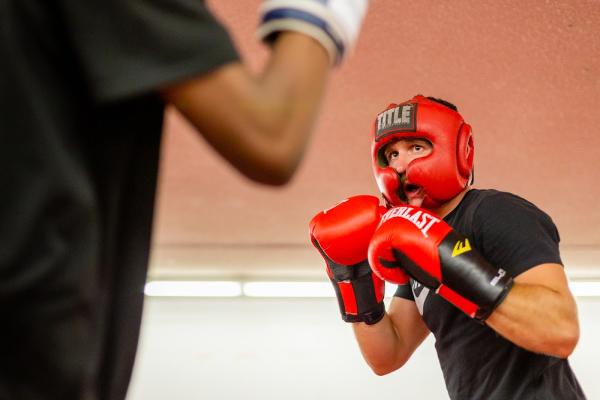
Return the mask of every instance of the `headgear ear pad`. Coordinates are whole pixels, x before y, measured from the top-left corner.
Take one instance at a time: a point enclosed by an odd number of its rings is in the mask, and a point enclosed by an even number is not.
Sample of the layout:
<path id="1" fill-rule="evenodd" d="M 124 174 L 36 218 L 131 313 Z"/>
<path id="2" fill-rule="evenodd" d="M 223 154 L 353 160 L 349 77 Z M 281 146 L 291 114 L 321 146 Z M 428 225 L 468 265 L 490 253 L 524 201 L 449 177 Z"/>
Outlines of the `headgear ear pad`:
<path id="1" fill-rule="evenodd" d="M 425 195 L 422 206 L 426 208 L 434 208 L 451 199 L 467 186 L 472 169 L 473 161 L 473 145 L 471 129 L 459 113 L 437 102 L 418 95 L 409 101 L 401 104 L 391 104 L 377 116 L 373 129 L 372 151 L 374 174 L 380 190 L 389 204 L 394 206 L 403 204 L 400 194 L 401 186 L 399 174 L 387 165 L 382 154 L 385 145 L 400 139 L 417 138 L 428 140 L 433 146 L 430 155 L 413 160 L 406 168 L 406 181 L 423 188 Z"/>
<path id="2" fill-rule="evenodd" d="M 458 134 L 457 143 L 457 164 L 459 175 L 469 178 L 472 172 L 473 166 L 474 148 L 473 137 L 471 131 L 471 126 L 464 122 Z"/>

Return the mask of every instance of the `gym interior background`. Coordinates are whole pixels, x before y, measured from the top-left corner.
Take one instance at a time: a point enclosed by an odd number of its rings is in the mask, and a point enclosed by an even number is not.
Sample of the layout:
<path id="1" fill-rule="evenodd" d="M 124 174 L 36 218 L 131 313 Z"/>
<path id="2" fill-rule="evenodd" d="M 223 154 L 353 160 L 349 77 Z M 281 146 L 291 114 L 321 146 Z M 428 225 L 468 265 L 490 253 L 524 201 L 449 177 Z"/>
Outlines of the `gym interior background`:
<path id="1" fill-rule="evenodd" d="M 589 399 L 600 398 L 599 368 L 600 306 L 600 119 L 600 5 L 599 1 L 405 2 L 382 0 L 372 2 L 359 42 L 348 62 L 335 71 L 307 156 L 294 180 L 284 188 L 265 188 L 247 181 L 220 161 L 189 125 L 171 109 L 167 114 L 155 232 L 141 340 L 128 400 L 177 399 L 363 399 L 369 396 L 440 399 L 448 398 L 430 336 L 404 368 L 384 377 L 375 376 L 363 361 L 349 326 L 342 322 L 320 257 L 308 242 L 308 222 L 315 213 L 353 194 L 378 194 L 370 165 L 369 130 L 374 116 L 391 102 L 403 101 L 419 93 L 451 100 L 475 129 L 475 187 L 507 190 L 528 199 L 550 214 L 560 231 L 563 260 L 578 301 L 581 327 L 581 340 L 570 361 Z M 265 61 L 267 50 L 254 39 L 258 0 L 222 2 L 208 2 L 231 31 L 241 53 L 257 71 Z M 292 282 L 283 290 L 276 282 Z"/>

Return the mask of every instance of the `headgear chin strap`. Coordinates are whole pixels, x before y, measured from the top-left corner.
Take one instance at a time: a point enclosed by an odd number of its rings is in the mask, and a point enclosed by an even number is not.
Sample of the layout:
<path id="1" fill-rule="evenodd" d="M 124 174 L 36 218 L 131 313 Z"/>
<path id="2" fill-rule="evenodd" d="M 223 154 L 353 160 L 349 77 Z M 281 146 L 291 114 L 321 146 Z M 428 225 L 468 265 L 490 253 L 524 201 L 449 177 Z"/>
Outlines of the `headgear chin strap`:
<path id="1" fill-rule="evenodd" d="M 409 101 L 399 104 L 391 104 L 377 116 L 373 129 L 372 156 L 375 177 L 379 188 L 388 204 L 395 207 L 406 203 L 400 197 L 402 186 L 398 172 L 388 166 L 383 150 L 386 145 L 399 139 L 408 138 L 420 138 L 428 140 L 433 145 L 430 155 L 413 160 L 406 168 L 406 182 L 421 187 L 425 194 L 422 206 L 429 209 L 436 208 L 454 197 L 466 187 L 472 172 L 474 151 L 470 125 L 466 124 L 460 114 L 446 106 L 421 95 L 417 95 Z M 471 147 L 471 151 L 467 151 L 467 146 Z"/>

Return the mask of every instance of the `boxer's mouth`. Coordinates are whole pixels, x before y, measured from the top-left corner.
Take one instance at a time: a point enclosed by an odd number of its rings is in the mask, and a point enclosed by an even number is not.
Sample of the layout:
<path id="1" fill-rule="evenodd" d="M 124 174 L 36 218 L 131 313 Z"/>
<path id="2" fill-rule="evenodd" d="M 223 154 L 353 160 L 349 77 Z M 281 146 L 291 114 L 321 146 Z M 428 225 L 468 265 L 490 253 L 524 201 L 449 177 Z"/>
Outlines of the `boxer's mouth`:
<path id="1" fill-rule="evenodd" d="M 414 194 L 421 189 L 420 187 L 414 184 L 408 183 L 403 186 L 403 191 L 407 194 Z"/>
<path id="2" fill-rule="evenodd" d="M 422 194 L 422 188 L 419 186 L 412 183 L 407 182 L 406 174 L 400 174 L 400 186 L 398 190 L 398 195 L 401 201 L 406 202 L 404 203 L 409 203 L 410 199 L 418 197 Z"/>
<path id="3" fill-rule="evenodd" d="M 403 191 L 407 199 L 406 203 L 413 205 L 421 205 L 417 202 L 424 197 L 424 193 L 423 188 L 417 185 L 412 184 L 408 184 L 404 186 Z"/>
<path id="4" fill-rule="evenodd" d="M 424 192 L 422 187 L 413 183 L 407 182 L 405 174 L 401 180 L 401 190 L 402 194 L 401 199 L 407 203 L 411 204 L 411 200 L 414 200 L 422 198 L 424 194 Z"/>

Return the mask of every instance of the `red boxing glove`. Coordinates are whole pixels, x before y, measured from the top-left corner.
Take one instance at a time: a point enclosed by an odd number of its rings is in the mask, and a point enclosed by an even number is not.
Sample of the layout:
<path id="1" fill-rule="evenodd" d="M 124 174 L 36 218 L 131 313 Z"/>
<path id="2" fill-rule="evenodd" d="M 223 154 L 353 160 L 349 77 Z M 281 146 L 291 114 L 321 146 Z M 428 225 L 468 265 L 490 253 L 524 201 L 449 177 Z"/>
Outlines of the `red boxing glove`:
<path id="1" fill-rule="evenodd" d="M 399 268 L 425 286 L 436 291 L 440 295 L 471 317 L 483 322 L 503 300 L 512 286 L 512 278 L 507 275 L 505 270 L 491 266 L 470 244 L 469 239 L 455 231 L 445 222 L 435 215 L 419 207 L 405 206 L 390 209 L 383 217 L 380 225 L 373 237 L 368 250 L 368 258 L 374 272 L 384 279 L 396 282 Z"/>
<path id="2" fill-rule="evenodd" d="M 352 197 L 327 210 L 320 212 L 310 222 L 311 241 L 326 261 L 327 273 L 334 287 L 343 320 L 347 322 L 364 322 L 368 324 L 374 324 L 383 318 L 385 311 L 383 300 L 384 296 L 384 281 L 371 272 L 367 259 L 367 253 L 370 240 L 386 209 L 379 205 L 379 199 L 373 196 L 364 195 Z"/>

